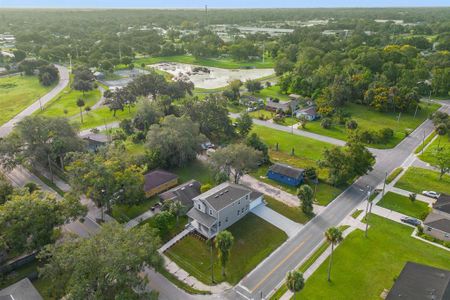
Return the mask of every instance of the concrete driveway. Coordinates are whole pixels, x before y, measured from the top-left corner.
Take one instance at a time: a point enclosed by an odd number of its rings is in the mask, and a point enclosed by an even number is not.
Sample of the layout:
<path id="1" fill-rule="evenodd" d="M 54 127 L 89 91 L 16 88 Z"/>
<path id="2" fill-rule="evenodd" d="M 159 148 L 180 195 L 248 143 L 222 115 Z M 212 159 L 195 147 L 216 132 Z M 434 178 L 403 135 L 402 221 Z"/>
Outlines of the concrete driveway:
<path id="1" fill-rule="evenodd" d="M 297 234 L 303 226 L 303 225 L 295 222 L 262 204 L 258 206 L 251 210 L 251 212 L 263 219 L 282 230 L 287 234 L 289 238 Z"/>

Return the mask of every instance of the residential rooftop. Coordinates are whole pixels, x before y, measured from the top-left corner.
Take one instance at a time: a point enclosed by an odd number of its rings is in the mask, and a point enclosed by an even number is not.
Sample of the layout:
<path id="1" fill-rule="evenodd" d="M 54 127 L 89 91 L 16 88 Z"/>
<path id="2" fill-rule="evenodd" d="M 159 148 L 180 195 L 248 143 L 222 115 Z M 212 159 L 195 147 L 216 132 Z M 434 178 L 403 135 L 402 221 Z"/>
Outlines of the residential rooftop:
<path id="1" fill-rule="evenodd" d="M 227 182 L 221 184 L 198 196 L 193 199 L 198 200 L 202 200 L 208 203 L 217 211 L 218 211 L 229 205 L 239 199 L 252 192 L 250 189 L 240 185 Z"/>
<path id="2" fill-rule="evenodd" d="M 304 172 L 304 169 L 297 168 L 284 164 L 279 163 L 275 163 L 268 169 L 271 171 L 278 174 L 293 178 L 298 178 L 302 176 Z"/>

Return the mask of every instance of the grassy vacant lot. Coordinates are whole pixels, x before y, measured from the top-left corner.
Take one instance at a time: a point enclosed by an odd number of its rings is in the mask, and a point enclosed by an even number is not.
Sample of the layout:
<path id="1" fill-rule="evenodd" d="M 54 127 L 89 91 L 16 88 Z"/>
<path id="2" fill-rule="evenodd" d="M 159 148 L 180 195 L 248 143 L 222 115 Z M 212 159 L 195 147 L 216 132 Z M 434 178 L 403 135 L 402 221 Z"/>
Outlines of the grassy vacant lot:
<path id="1" fill-rule="evenodd" d="M 67 86 L 62 92 L 51 101 L 45 105 L 44 110 L 38 113 L 47 116 L 55 117 L 60 116 L 65 116 L 70 117 L 79 114 L 79 108 L 76 104 L 77 100 L 81 98 L 85 101 L 85 105 L 83 108 L 83 115 L 85 115 L 84 108 L 88 106 L 92 107 L 96 102 L 100 100 L 101 94 L 99 90 L 97 89 L 87 92 L 83 95 L 83 92 L 74 90 Z M 67 115 L 64 114 L 64 110 L 67 110 Z"/>
<path id="2" fill-rule="evenodd" d="M 171 171 L 179 176 L 179 182 L 181 183 L 186 182 L 192 179 L 199 181 L 203 185 L 208 183 L 214 185 L 214 176 L 212 171 L 206 162 L 198 160 L 196 160 L 184 166 Z"/>
<path id="3" fill-rule="evenodd" d="M 220 264 L 217 256 L 217 252 L 214 248 L 214 276 L 216 282 L 226 281 L 233 285 L 240 281 L 243 277 L 260 263 L 265 258 L 285 241 L 287 237 L 285 233 L 262 219 L 251 213 L 227 229 L 234 235 L 234 244 L 231 250 L 230 260 L 226 270 L 226 278 L 222 277 Z M 199 239 L 193 236 L 187 236 L 178 243 L 168 250 L 165 254 L 179 265 L 183 269 L 204 283 L 211 284 L 210 254 L 210 250 L 205 241 Z"/>
<path id="4" fill-rule="evenodd" d="M 327 283 L 327 273 L 328 261 L 327 259 L 308 280 L 303 291 L 299 293 L 298 299 L 379 299 L 384 289 L 392 288 L 394 278 L 398 276 L 407 261 L 415 262 L 446 269 L 449 269 L 450 252 L 438 248 L 411 237 L 411 228 L 374 215 L 371 218 L 371 226 L 369 230 L 368 238 L 364 238 L 364 231 L 357 230 L 349 235 L 336 250 L 333 257 L 332 282 Z"/>
<path id="5" fill-rule="evenodd" d="M 327 183 L 326 179 L 328 175 L 327 170 L 317 168 L 317 161 L 321 159 L 324 150 L 333 146 L 329 144 L 308 138 L 296 135 L 262 126 L 255 125 L 252 132 L 257 133 L 260 138 L 270 147 L 270 157 L 272 162 L 276 162 L 285 163 L 299 168 L 316 167 L 319 177 L 319 183 L 316 190 L 316 200 L 321 205 L 326 205 L 342 192 L 344 187 L 334 187 Z M 285 185 L 266 178 L 268 166 L 261 166 L 258 170 L 252 173 L 255 178 L 293 194 L 296 194 L 297 188 Z M 277 142 L 279 146 L 279 151 L 273 150 Z M 295 148 L 295 156 L 290 155 L 292 148 Z"/>
<path id="6" fill-rule="evenodd" d="M 417 193 L 420 193 L 425 190 L 430 190 L 435 191 L 439 193 L 445 193 L 450 194 L 450 175 L 444 175 L 440 181 L 439 178 L 439 173 L 434 171 L 429 170 L 415 167 L 410 167 L 406 172 L 400 179 L 395 186 L 402 189 Z"/>
<path id="7" fill-rule="evenodd" d="M 112 213 L 113 218 L 120 223 L 125 223 L 147 211 L 155 204 L 159 201 L 159 198 L 156 196 L 144 199 L 141 203 L 136 205 L 132 205 L 118 204 L 113 206 Z"/>
<path id="8" fill-rule="evenodd" d="M 350 114 L 352 119 L 358 122 L 358 128 L 375 130 L 376 131 L 387 127 L 394 130 L 394 136 L 390 142 L 384 145 L 382 144 L 371 145 L 371 146 L 382 149 L 387 148 L 392 148 L 402 140 L 405 136 L 405 130 L 408 129 L 413 130 L 423 122 L 434 111 L 440 106 L 436 104 L 426 105 L 428 104 L 422 104 L 422 109 L 417 114 L 415 119 L 413 113 L 402 113 L 399 123 L 397 120 L 398 118 L 398 113 L 377 112 L 365 106 L 351 103 L 346 105 L 344 111 Z M 343 140 L 346 140 L 348 135 L 347 131 L 344 125 L 335 125 L 329 129 L 325 129 L 320 126 L 320 120 L 307 123 L 305 130 L 319 134 L 328 136 Z"/>
<path id="9" fill-rule="evenodd" d="M 173 62 L 213 67 L 228 69 L 237 69 L 243 67 L 268 68 L 272 68 L 274 64 L 271 58 L 266 58 L 265 62 L 259 61 L 241 62 L 230 59 L 223 58 L 217 59 L 212 58 L 204 59 L 198 59 L 192 56 L 188 55 L 177 55 L 179 56 L 156 57 L 150 57 L 142 58 L 135 60 L 134 64 L 139 66 L 143 63 L 147 65 L 152 64 L 163 62 Z"/>
<path id="10" fill-rule="evenodd" d="M 429 208 L 427 203 L 417 200 L 413 202 L 407 197 L 390 192 L 388 192 L 377 205 L 412 217 L 424 220 L 429 212 Z"/>
<path id="11" fill-rule="evenodd" d="M 303 224 L 307 222 L 311 219 L 312 216 L 308 216 L 303 213 L 303 212 L 298 205 L 297 207 L 292 207 L 287 205 L 282 202 L 275 199 L 269 196 L 265 195 L 264 199 L 267 203 L 267 207 L 290 219 L 295 222 Z"/>
<path id="12" fill-rule="evenodd" d="M 277 85 L 272 85 L 274 86 L 267 87 L 263 89 L 257 93 L 255 95 L 266 100 L 266 98 L 270 97 L 273 98 L 277 98 L 283 101 L 285 101 L 289 100 L 289 99 L 288 95 L 280 93 L 280 87 Z"/>
<path id="13" fill-rule="evenodd" d="M 123 111 L 117 111 L 116 116 L 113 116 L 113 112 L 107 107 L 103 106 L 103 107 L 99 108 L 88 113 L 83 113 L 83 118 L 84 122 L 82 124 L 79 114 L 70 119 L 73 121 L 71 122 L 79 125 L 81 129 L 87 129 L 102 126 L 109 124 L 113 122 L 119 122 L 124 119 L 131 118 L 134 114 L 137 108 L 132 107 L 130 112 L 127 108 Z"/>
<path id="14" fill-rule="evenodd" d="M 0 104 L 1 108 L 0 121 L 0 125 L 4 124 L 41 97 L 50 91 L 54 87 L 45 87 L 40 84 L 38 78 L 35 76 L 20 76 L 15 76 L 0 78 Z"/>
<path id="15" fill-rule="evenodd" d="M 450 135 L 445 135 L 447 136 L 438 137 L 427 147 L 423 154 L 419 155 L 420 159 L 433 165 L 437 164 L 436 158 L 435 160 L 434 154 L 438 148 L 441 148 L 450 149 Z"/>

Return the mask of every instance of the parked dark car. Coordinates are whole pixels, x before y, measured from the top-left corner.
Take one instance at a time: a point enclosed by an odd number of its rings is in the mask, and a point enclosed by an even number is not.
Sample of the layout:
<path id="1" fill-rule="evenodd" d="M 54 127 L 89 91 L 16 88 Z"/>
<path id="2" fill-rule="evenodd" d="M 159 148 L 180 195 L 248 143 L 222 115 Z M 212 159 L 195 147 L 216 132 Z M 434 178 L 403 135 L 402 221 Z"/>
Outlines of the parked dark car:
<path id="1" fill-rule="evenodd" d="M 418 226 L 422 224 L 421 223 L 418 219 L 407 217 L 402 217 L 401 220 L 403 222 L 414 226 Z"/>

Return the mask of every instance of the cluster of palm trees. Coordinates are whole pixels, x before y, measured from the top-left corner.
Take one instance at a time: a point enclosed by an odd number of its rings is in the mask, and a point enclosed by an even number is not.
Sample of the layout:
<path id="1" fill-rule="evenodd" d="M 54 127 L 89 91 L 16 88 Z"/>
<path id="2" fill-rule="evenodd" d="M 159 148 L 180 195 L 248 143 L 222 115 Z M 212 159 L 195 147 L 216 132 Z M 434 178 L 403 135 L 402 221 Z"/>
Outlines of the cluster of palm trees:
<path id="1" fill-rule="evenodd" d="M 331 252 L 329 260 L 327 280 L 330 282 L 331 280 L 331 270 L 333 254 L 335 246 L 340 243 L 343 239 L 343 234 L 341 230 L 336 227 L 329 227 L 325 233 L 325 237 L 331 246 Z M 296 270 L 288 272 L 286 279 L 286 284 L 288 288 L 294 295 L 293 299 L 297 299 L 295 294 L 299 292 L 304 288 L 305 284 L 305 280 L 303 275 L 304 274 Z"/>

